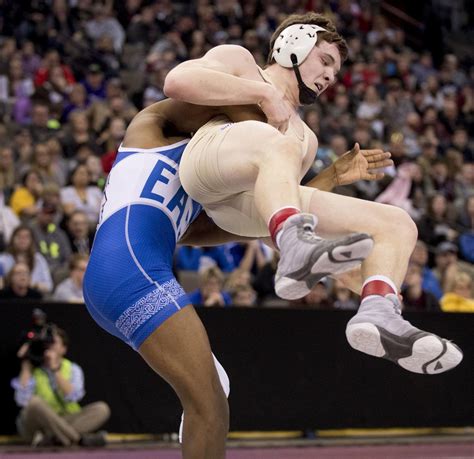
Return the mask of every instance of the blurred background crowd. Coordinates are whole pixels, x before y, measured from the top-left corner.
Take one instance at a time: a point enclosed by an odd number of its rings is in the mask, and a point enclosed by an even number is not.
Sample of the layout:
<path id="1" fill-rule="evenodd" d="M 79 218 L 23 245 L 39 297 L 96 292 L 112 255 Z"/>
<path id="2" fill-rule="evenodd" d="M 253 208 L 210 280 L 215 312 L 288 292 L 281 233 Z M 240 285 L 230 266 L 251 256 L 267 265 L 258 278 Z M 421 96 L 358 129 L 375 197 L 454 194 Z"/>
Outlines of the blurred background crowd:
<path id="1" fill-rule="evenodd" d="M 474 71 L 470 29 L 471 17 L 463 0 L 424 2 L 423 23 L 416 14 L 393 7 L 390 3 L 372 0 L 198 0 L 194 1 L 148 0 L 101 1 L 85 0 L 0 0 L 0 275 L 0 299 L 25 298 L 82 302 L 82 278 L 88 261 L 104 185 L 128 123 L 140 109 L 164 98 L 163 83 L 168 71 L 183 60 L 202 57 L 209 48 L 224 43 L 240 44 L 251 51 L 259 65 L 265 65 L 270 35 L 285 15 L 313 10 L 330 16 L 349 45 L 349 57 L 339 74 L 339 81 L 300 114 L 319 138 L 318 156 L 306 179 L 324 169 L 358 142 L 362 148 L 382 148 L 391 152 L 395 165 L 380 182 L 361 182 L 334 191 L 407 209 L 419 228 L 419 237 L 402 291 L 405 308 L 415 310 L 474 311 L 474 146 L 472 136 L 474 124 Z M 276 299 L 272 282 L 279 254 L 258 242 L 207 248 L 179 247 L 176 253 L 176 274 L 197 306 L 296 306 Z M 324 279 L 297 306 L 317 308 L 357 309 L 357 298 L 340 283 Z"/>

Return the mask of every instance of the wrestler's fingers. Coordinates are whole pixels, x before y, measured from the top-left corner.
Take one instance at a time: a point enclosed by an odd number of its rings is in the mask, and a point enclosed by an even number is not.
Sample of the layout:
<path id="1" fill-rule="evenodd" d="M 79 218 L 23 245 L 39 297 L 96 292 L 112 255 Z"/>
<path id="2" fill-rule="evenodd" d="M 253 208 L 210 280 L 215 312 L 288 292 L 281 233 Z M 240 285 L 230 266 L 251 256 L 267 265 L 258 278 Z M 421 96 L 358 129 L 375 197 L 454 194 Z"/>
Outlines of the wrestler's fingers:
<path id="1" fill-rule="evenodd" d="M 376 173 L 369 173 L 364 176 L 364 180 L 374 181 L 382 179 L 385 175 L 383 172 L 380 172 Z"/>
<path id="2" fill-rule="evenodd" d="M 394 162 L 390 159 L 385 159 L 381 161 L 374 161 L 376 162 L 369 161 L 367 167 L 369 169 L 376 169 L 389 167 L 393 166 Z"/>
<path id="3" fill-rule="evenodd" d="M 369 161 L 380 161 L 384 159 L 392 157 L 390 152 L 383 152 L 385 151 L 378 149 L 374 149 L 376 150 L 361 150 L 362 153 L 365 158 Z"/>

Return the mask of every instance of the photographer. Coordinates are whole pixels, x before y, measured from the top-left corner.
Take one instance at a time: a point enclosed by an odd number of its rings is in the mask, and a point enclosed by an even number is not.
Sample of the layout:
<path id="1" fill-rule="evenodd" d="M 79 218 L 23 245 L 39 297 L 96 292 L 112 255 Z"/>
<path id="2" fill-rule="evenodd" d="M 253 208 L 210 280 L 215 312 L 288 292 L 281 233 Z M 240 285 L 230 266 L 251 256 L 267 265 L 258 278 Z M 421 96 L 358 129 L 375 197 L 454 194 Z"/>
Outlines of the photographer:
<path id="1" fill-rule="evenodd" d="M 110 415 L 110 409 L 105 402 L 97 402 L 81 407 L 78 402 L 85 395 L 83 370 L 77 365 L 64 357 L 67 351 L 68 338 L 64 330 L 51 325 L 45 325 L 28 344 L 28 348 L 23 359 L 19 376 L 11 381 L 15 392 L 15 401 L 22 409 L 17 420 L 18 430 L 23 438 L 34 446 L 57 444 L 68 446 L 75 444 L 86 446 L 101 446 L 105 444 L 105 432 L 92 433 L 106 422 Z"/>

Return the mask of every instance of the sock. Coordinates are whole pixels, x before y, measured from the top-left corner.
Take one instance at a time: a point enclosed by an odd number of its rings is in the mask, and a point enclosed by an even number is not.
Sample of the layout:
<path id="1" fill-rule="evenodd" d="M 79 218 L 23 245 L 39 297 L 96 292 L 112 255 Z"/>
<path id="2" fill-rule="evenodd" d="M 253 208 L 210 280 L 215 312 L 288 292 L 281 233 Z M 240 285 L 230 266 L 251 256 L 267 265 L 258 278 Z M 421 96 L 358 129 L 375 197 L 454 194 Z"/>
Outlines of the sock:
<path id="1" fill-rule="evenodd" d="M 284 223 L 290 216 L 295 215 L 302 212 L 297 208 L 288 206 L 280 209 L 273 213 L 269 221 L 268 226 L 271 238 L 276 247 L 279 248 L 279 237 L 282 227 Z"/>
<path id="2" fill-rule="evenodd" d="M 398 294 L 398 290 L 394 282 L 389 278 L 385 276 L 381 275 L 375 275 L 367 278 L 364 283 L 361 294 L 361 303 L 367 299 L 371 297 L 376 295 L 381 296 L 385 296 L 389 294 Z"/>

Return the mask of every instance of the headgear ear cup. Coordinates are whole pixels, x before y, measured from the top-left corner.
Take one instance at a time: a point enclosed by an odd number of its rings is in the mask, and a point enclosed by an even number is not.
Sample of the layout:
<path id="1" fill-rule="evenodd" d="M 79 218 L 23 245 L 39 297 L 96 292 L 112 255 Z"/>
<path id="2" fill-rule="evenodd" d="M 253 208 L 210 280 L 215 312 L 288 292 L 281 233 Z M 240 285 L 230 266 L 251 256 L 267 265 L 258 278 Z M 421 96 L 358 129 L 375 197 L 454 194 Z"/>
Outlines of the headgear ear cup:
<path id="1" fill-rule="evenodd" d="M 298 66 L 302 64 L 309 54 L 317 42 L 317 32 L 326 30 L 322 27 L 312 24 L 293 24 L 282 31 L 275 41 L 272 56 L 278 64 L 286 68 L 293 68 L 298 82 L 300 103 L 307 105 L 314 103 L 317 97 L 317 93 L 304 84 L 299 71 Z"/>

